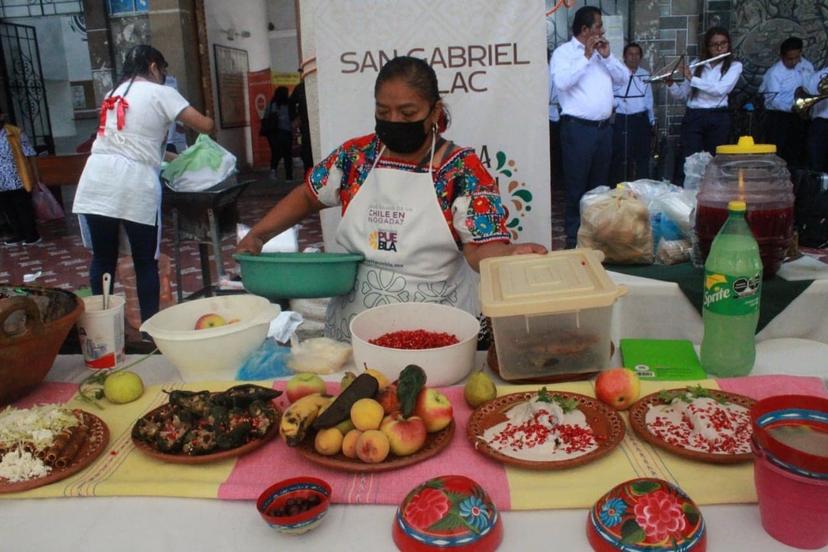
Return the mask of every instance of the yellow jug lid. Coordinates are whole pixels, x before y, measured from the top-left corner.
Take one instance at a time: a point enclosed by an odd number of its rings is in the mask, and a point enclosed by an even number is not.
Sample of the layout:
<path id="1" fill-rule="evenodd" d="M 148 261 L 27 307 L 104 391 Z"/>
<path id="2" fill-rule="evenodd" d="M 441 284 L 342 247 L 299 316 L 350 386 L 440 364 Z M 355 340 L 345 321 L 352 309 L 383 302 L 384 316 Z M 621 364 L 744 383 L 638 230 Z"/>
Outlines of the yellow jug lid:
<path id="1" fill-rule="evenodd" d="M 777 149 L 776 145 L 772 144 L 755 144 L 752 136 L 741 136 L 736 145 L 730 144 L 717 146 L 716 151 L 717 154 L 771 154 L 776 153 Z"/>

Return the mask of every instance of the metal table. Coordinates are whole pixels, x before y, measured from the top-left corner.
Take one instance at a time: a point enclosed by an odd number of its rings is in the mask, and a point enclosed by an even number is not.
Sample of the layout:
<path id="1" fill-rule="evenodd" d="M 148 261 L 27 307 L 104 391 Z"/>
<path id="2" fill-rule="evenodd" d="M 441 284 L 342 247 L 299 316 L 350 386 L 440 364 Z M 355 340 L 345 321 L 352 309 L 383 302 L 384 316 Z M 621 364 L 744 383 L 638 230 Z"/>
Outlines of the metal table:
<path id="1" fill-rule="evenodd" d="M 204 286 L 187 297 L 191 299 L 203 296 L 211 296 L 219 290 L 212 283 L 207 246 L 212 245 L 217 280 L 225 275 L 222 258 L 220 240 L 222 233 L 235 233 L 235 226 L 238 220 L 238 213 L 236 203 L 240 195 L 253 180 L 238 181 L 234 175 L 206 190 L 195 192 L 176 192 L 164 186 L 164 199 L 171 208 L 174 243 L 174 255 L 176 267 L 177 298 L 179 302 L 184 301 L 180 257 L 180 241 L 185 240 L 198 241 L 202 279 Z"/>

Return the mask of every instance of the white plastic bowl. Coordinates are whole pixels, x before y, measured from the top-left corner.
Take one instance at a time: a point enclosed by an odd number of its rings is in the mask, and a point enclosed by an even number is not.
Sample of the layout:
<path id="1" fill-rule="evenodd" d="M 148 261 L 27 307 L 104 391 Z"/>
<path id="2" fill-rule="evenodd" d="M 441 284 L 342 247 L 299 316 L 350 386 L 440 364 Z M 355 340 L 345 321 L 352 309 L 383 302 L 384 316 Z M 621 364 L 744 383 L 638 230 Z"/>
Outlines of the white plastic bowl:
<path id="1" fill-rule="evenodd" d="M 355 365 L 361 370 L 364 366 L 380 371 L 392 380 L 396 379 L 403 368 L 411 363 L 423 368 L 427 375 L 427 386 L 444 386 L 456 383 L 465 378 L 473 368 L 480 323 L 475 317 L 460 309 L 435 303 L 401 303 L 376 307 L 362 312 L 354 317 L 350 324 Z M 371 344 L 369 340 L 378 338 L 384 334 L 400 330 L 419 330 L 454 334 L 460 343 L 440 348 L 416 350 L 394 349 Z"/>
<path id="2" fill-rule="evenodd" d="M 142 324 L 140 330 L 148 333 L 154 340 L 159 349 L 177 368 L 185 381 L 214 380 L 231 380 L 247 357 L 263 343 L 271 320 L 279 314 L 280 308 L 262 297 L 251 295 L 226 295 L 185 302 L 162 310 Z M 235 323 L 199 330 L 194 329 L 196 322 L 201 316 L 210 313 L 218 314 L 227 320 L 238 319 Z"/>

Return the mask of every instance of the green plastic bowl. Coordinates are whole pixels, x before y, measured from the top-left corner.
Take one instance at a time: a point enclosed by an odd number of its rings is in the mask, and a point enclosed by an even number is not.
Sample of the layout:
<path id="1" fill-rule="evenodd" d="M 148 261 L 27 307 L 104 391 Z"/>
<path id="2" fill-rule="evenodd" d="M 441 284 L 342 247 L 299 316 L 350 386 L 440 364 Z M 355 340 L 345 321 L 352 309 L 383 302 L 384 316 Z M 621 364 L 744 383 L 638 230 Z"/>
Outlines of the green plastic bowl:
<path id="1" fill-rule="evenodd" d="M 352 290 L 356 277 L 358 264 L 365 258 L 360 254 L 334 253 L 264 253 L 260 255 L 238 254 L 233 256 L 240 265 L 243 284 L 246 290 L 253 294 L 262 296 L 272 300 L 279 299 L 312 298 L 329 297 L 346 294 Z"/>

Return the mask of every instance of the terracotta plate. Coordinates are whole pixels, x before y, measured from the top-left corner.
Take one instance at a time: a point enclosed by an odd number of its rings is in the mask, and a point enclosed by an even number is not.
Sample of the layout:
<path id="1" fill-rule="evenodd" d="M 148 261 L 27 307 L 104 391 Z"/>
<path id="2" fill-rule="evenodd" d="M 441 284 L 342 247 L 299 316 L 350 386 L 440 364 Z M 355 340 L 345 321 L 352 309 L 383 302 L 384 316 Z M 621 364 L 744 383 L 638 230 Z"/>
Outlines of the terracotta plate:
<path id="1" fill-rule="evenodd" d="M 333 469 L 352 472 L 370 473 L 388 471 L 397 469 L 421 462 L 436 455 L 446 448 L 451 441 L 455 431 L 455 423 L 453 419 L 449 426 L 440 431 L 428 434 L 425 446 L 412 455 L 400 457 L 391 454 L 381 463 L 371 464 L 365 463 L 357 459 L 351 459 L 340 453 L 333 456 L 325 456 L 318 453 L 314 448 L 313 439 L 307 438 L 295 448 L 307 459 L 317 464 Z"/>
<path id="2" fill-rule="evenodd" d="M 488 445 L 481 437 L 487 429 L 507 419 L 505 413 L 517 404 L 533 399 L 537 392 L 523 392 L 510 394 L 499 397 L 485 403 L 472 412 L 467 427 L 467 436 L 474 448 L 479 452 L 502 463 L 535 470 L 547 470 L 566 469 L 586 464 L 607 454 L 621 442 L 625 433 L 625 426 L 623 420 L 615 410 L 594 398 L 570 392 L 550 391 L 551 393 L 576 400 L 578 404 L 578 409 L 583 412 L 598 441 L 598 448 L 584 455 L 564 460 L 534 461 L 514 458 L 501 453 Z"/>
<path id="3" fill-rule="evenodd" d="M 252 440 L 238 447 L 214 453 L 202 455 L 194 455 L 165 453 L 158 450 L 145 441 L 132 437 L 132 441 L 135 447 L 143 453 L 156 459 L 175 464 L 204 464 L 239 456 L 246 454 L 261 447 L 278 434 L 280 418 L 281 414 L 277 408 L 270 404 L 276 414 L 276 419 L 266 434 L 260 438 Z M 164 404 L 144 415 L 148 416 L 168 405 Z"/>
<path id="4" fill-rule="evenodd" d="M 740 463 L 754 460 L 752 452 L 738 454 L 705 452 L 692 450 L 676 445 L 667 442 L 660 437 L 650 432 L 646 425 L 646 415 L 651 406 L 664 403 L 657 392 L 643 397 L 630 407 L 629 412 L 630 425 L 637 435 L 649 443 L 655 446 L 684 457 L 696 460 L 714 463 Z M 728 401 L 744 407 L 749 410 L 755 401 L 748 397 L 724 391 L 714 390 L 709 390 L 711 397 Z M 667 390 L 668 393 L 684 391 L 685 387 Z"/>
<path id="5" fill-rule="evenodd" d="M 0 478 L 0 493 L 19 492 L 36 488 L 62 480 L 84 469 L 100 456 L 107 446 L 109 441 L 109 430 L 104 421 L 92 414 L 81 410 L 75 411 L 81 414 L 88 431 L 86 440 L 76 455 L 68 465 L 63 468 L 53 468 L 49 474 L 40 478 L 12 483 Z"/>

